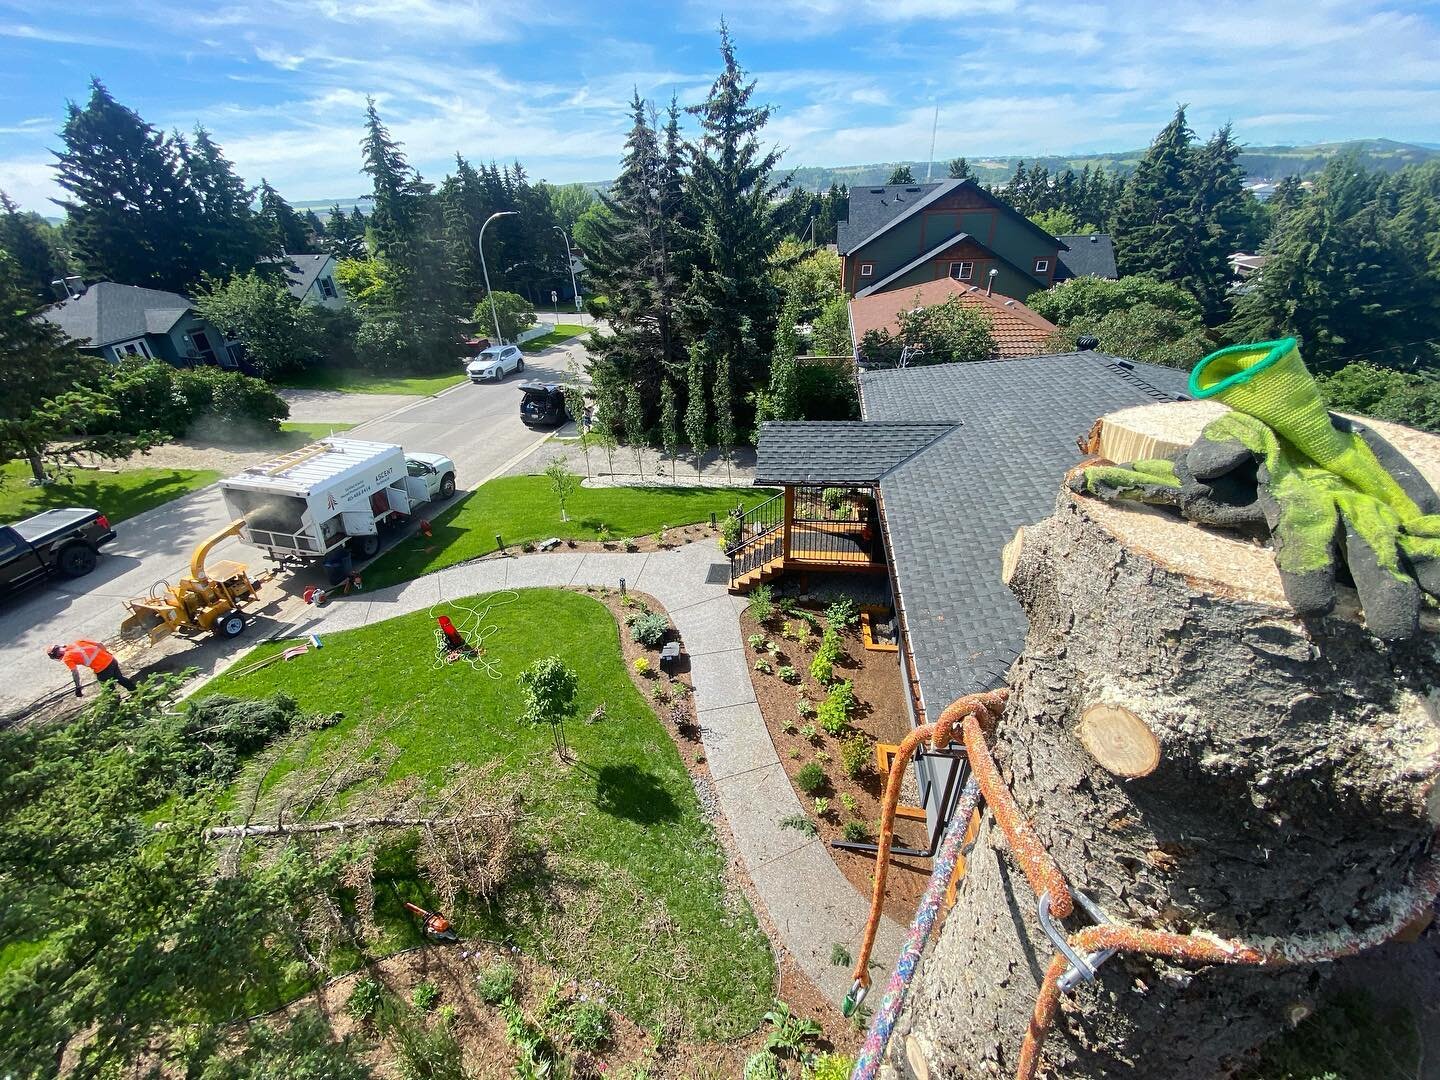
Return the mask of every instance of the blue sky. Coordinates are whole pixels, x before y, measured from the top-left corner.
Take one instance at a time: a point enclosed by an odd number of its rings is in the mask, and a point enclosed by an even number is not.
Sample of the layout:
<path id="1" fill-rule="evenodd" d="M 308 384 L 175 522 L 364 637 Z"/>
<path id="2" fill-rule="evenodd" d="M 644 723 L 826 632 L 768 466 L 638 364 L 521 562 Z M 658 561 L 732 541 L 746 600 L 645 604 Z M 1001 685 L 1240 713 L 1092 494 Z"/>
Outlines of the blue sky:
<path id="1" fill-rule="evenodd" d="M 293 200 L 356 196 L 364 190 L 357 150 L 365 96 L 370 93 L 421 171 L 438 179 L 457 150 L 473 160 L 520 158 L 534 176 L 560 182 L 613 176 L 626 125 L 624 106 L 633 85 L 648 97 L 696 102 L 717 68 L 715 28 L 723 12 L 764 98 L 777 107 L 769 132 L 793 165 L 835 165 L 927 157 L 934 107 L 940 105 L 937 158 L 1122 149 L 1144 144 L 1182 100 L 1202 134 L 1228 119 L 1247 144 L 1378 136 L 1440 144 L 1440 4 L 1264 0 L 1162 3 L 1125 0 L 733 0 L 729 4 L 462 0 L 0 0 L 0 184 L 25 206 L 53 213 L 50 156 L 67 98 L 83 99 L 92 73 L 151 122 L 167 128 L 206 125 L 252 184 L 265 175 Z"/>

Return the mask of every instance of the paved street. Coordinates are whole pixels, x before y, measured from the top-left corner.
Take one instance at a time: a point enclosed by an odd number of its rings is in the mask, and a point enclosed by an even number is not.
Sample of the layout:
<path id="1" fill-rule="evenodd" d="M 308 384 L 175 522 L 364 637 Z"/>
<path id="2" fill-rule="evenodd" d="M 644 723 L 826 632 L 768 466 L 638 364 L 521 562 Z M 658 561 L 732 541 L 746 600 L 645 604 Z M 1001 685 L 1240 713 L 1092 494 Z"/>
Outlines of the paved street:
<path id="1" fill-rule="evenodd" d="M 179 578 L 196 543 L 229 523 L 218 489 L 212 486 L 119 524 L 117 540 L 106 547 L 95 572 L 79 580 L 48 582 L 0 604 L 0 716 L 68 683 L 68 672 L 43 654 L 44 645 L 83 637 L 112 642 L 117 637 L 123 600 L 148 593 L 156 582 Z M 533 451 L 544 436 L 520 423 L 518 382 L 528 379 L 560 379 L 584 360 L 584 349 L 577 343 L 528 356 L 525 373 L 497 385 L 460 384 L 432 398 L 393 398 L 382 395 L 311 395 L 296 411 L 296 419 L 360 422 L 349 434 L 357 438 L 402 444 L 406 449 L 444 453 L 456 461 L 458 485 L 463 492 L 506 470 Z M 208 667 L 266 635 L 279 607 L 274 603 L 255 612 L 257 622 L 233 644 L 208 640 L 203 650 L 179 641 L 156 647 L 164 652 L 191 650 L 200 666 Z M 260 553 L 232 539 L 217 546 L 211 557 L 249 562 L 256 570 L 266 565 Z M 281 579 L 281 588 L 293 594 L 303 582 Z M 376 415 L 384 402 L 392 408 Z"/>

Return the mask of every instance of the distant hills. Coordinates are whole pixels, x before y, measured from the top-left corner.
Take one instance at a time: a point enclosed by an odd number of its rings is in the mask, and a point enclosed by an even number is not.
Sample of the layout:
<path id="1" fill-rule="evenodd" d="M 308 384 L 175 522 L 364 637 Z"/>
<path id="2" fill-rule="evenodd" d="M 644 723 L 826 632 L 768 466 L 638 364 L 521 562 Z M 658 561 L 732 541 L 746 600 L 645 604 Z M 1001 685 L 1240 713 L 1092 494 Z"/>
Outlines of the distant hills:
<path id="1" fill-rule="evenodd" d="M 1238 162 L 1252 181 L 1274 181 L 1290 175 L 1305 177 L 1321 171 L 1331 158 L 1341 153 L 1354 151 L 1365 166 L 1391 171 L 1440 156 L 1440 148 L 1385 139 L 1369 139 L 1296 146 L 1282 145 L 1245 147 Z M 1064 156 L 1040 155 L 966 156 L 972 172 L 983 182 L 996 183 L 1008 180 L 1022 159 L 1028 167 L 1039 163 L 1053 174 L 1069 168 L 1079 172 L 1086 164 L 1124 173 L 1132 172 L 1144 152 L 1143 148 L 1130 151 Z M 908 161 L 832 167 L 802 167 L 795 170 L 795 185 L 807 190 L 830 187 L 831 183 L 859 186 L 883 183 L 897 165 L 909 165 L 917 180 L 925 179 L 926 161 Z M 934 162 L 931 179 L 945 178 L 949 159 Z"/>
<path id="2" fill-rule="evenodd" d="M 1354 151 L 1365 166 L 1393 172 L 1404 166 L 1440 157 L 1440 144 L 1409 143 L 1379 138 L 1298 146 L 1282 145 L 1246 147 L 1238 160 L 1250 181 L 1276 181 L 1290 174 L 1304 178 L 1319 172 L 1334 155 Z M 991 184 L 1007 181 L 1020 160 L 1029 167 L 1038 163 L 1053 174 L 1069 168 L 1079 172 L 1086 164 L 1124 173 L 1132 172 L 1144 152 L 1143 148 L 1129 151 L 1065 156 L 1042 155 L 982 156 L 966 158 L 977 179 Z M 902 161 L 860 165 L 799 167 L 794 170 L 794 185 L 804 190 L 828 189 L 832 182 L 849 186 L 881 185 L 898 165 L 909 165 L 918 182 L 925 179 L 926 161 Z M 359 198 L 308 200 L 292 204 L 299 210 L 313 209 L 323 218 L 336 203 L 348 212 L 359 206 L 369 213 L 369 203 Z M 947 175 L 948 159 L 933 163 L 931 179 L 942 179 Z M 586 182 L 586 186 L 600 192 L 608 188 L 611 181 Z"/>

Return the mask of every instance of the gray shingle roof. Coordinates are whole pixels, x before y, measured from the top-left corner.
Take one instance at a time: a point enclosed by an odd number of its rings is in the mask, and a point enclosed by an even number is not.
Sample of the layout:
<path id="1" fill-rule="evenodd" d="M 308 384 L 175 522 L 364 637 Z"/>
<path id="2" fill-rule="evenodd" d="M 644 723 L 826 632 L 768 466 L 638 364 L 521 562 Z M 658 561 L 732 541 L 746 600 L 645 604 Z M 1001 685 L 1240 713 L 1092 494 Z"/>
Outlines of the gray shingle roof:
<path id="1" fill-rule="evenodd" d="M 277 257 L 260 260 L 265 263 L 281 263 L 286 276 L 290 293 L 297 299 L 303 299 L 331 257 L 327 254 L 288 254 Z"/>
<path id="2" fill-rule="evenodd" d="M 826 421 L 822 422 L 762 422 L 757 442 L 756 482 L 763 484 L 870 484 L 951 430 L 953 424 L 929 422 L 917 423 L 896 422 Z"/>
<path id="3" fill-rule="evenodd" d="M 848 221 L 837 223 L 837 245 L 839 253 L 847 254 L 880 229 L 906 216 L 924 202 L 942 186 L 954 187 L 954 180 L 925 184 L 857 186 L 849 189 L 848 206 Z"/>
<path id="4" fill-rule="evenodd" d="M 932 718 L 958 696 L 998 684 L 1023 643 L 1026 626 L 1022 611 L 999 578 L 1000 551 L 1019 526 L 1041 520 L 1052 511 L 1063 473 L 1080 458 L 1075 439 L 1085 434 L 1097 417 L 1124 407 L 1186 395 L 1187 373 L 1089 352 L 972 364 L 956 364 L 862 373 L 859 384 L 868 421 L 949 421 L 953 428 L 879 480 L 885 525 L 926 714 Z"/>
<path id="5" fill-rule="evenodd" d="M 1116 258 L 1112 236 L 1102 233 L 1066 235 L 1058 237 L 1069 249 L 1060 253 L 1055 277 L 1057 281 L 1086 275 L 1110 279 L 1117 279 Z"/>
<path id="6" fill-rule="evenodd" d="M 64 330 L 70 337 L 97 347 L 134 339 L 150 334 L 166 334 L 192 307 L 191 301 L 180 294 L 103 281 L 89 286 L 84 295 L 49 306 L 39 316 Z"/>

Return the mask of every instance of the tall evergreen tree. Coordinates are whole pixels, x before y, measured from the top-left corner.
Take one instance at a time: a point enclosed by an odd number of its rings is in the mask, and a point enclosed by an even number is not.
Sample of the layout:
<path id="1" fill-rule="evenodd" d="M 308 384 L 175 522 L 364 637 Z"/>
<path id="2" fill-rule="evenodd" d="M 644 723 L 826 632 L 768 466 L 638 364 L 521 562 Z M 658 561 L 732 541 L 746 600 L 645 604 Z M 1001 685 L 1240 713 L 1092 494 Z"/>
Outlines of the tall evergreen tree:
<path id="1" fill-rule="evenodd" d="M 53 230 L 38 214 L 22 212 L 6 192 L 0 189 L 0 256 L 7 255 L 13 261 L 16 278 L 22 293 L 30 298 L 32 306 L 47 303 L 55 299 L 49 283 L 65 276 L 68 268 L 54 241 Z"/>
<path id="2" fill-rule="evenodd" d="M 310 233 L 303 219 L 267 180 L 263 178 L 259 189 L 260 200 L 259 225 L 268 251 L 271 255 L 312 253 L 314 246 Z"/>
<path id="3" fill-rule="evenodd" d="M 686 295 L 686 321 L 693 337 L 703 337 L 717 374 L 726 373 L 726 387 L 717 402 L 737 390 L 745 396 L 762 381 L 771 351 L 780 298 L 769 274 L 770 256 L 788 230 L 788 205 L 776 198 L 789 182 L 773 183 L 772 174 L 780 156 L 779 148 L 762 149 L 758 138 L 770 115 L 770 107 L 752 104 L 754 86 L 738 63 L 729 33 L 722 22 L 720 48 L 724 66 L 704 103 L 689 110 L 700 120 L 701 142 L 694 152 L 689 188 L 697 223 L 695 266 Z"/>
<path id="4" fill-rule="evenodd" d="M 322 250 L 338 259 L 363 259 L 366 255 L 363 220 L 357 208 L 353 215 L 348 215 L 336 204 L 330 212 L 321 243 Z"/>
<path id="5" fill-rule="evenodd" d="M 893 168 L 886 182 L 887 185 L 893 185 L 912 184 L 916 183 L 913 173 L 909 165 L 899 165 Z"/>
<path id="6" fill-rule="evenodd" d="M 90 279 L 104 278 L 127 284 L 184 291 L 198 281 L 202 268 L 193 256 L 200 209 L 185 179 L 177 144 L 145 121 L 133 110 L 119 104 L 97 78 L 85 107 L 69 101 L 61 138 L 65 149 L 56 152 L 56 181 L 69 195 L 57 201 L 68 216 L 68 232 L 81 272 Z"/>
<path id="7" fill-rule="evenodd" d="M 1243 244 L 1249 221 L 1242 171 L 1237 162 L 1241 147 L 1232 139 L 1230 125 L 1226 124 L 1215 133 L 1210 140 L 1193 151 L 1188 180 L 1191 196 L 1189 215 L 1193 223 L 1182 280 L 1199 302 L 1207 325 L 1217 325 L 1230 315 L 1229 292 L 1231 273 L 1227 256 Z"/>
<path id="8" fill-rule="evenodd" d="M 205 128 L 197 126 L 191 142 L 177 138 L 185 180 L 194 196 L 197 212 L 196 231 L 191 238 L 198 262 L 204 272 L 214 277 L 221 278 L 248 271 L 268 250 L 261 224 L 252 209 L 255 191 L 247 186 Z"/>
<path id="9" fill-rule="evenodd" d="M 962 157 L 958 157 L 951 160 L 948 165 L 948 177 L 951 179 L 969 179 L 974 177 L 966 158 Z"/>

